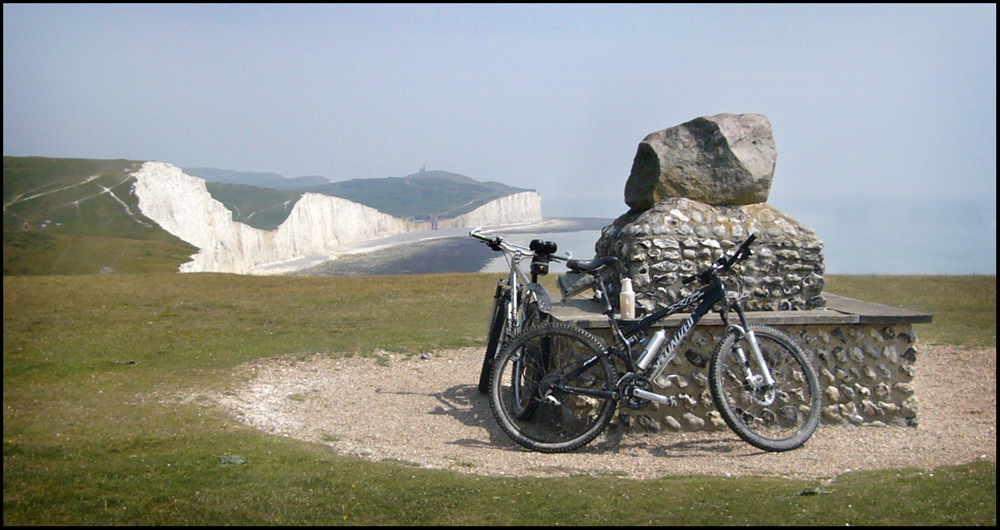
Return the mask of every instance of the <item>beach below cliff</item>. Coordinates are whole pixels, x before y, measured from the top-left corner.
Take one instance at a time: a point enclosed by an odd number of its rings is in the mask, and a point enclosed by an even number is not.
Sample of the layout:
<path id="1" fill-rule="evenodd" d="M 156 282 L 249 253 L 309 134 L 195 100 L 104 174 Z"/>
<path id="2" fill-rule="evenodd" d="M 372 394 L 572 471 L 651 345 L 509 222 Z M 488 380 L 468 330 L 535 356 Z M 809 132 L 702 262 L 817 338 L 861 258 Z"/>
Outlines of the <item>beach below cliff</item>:
<path id="1" fill-rule="evenodd" d="M 325 256 L 317 256 L 270 266 L 267 271 L 258 271 L 257 273 L 322 276 L 389 275 L 455 273 L 477 273 L 498 254 L 481 242 L 469 236 L 470 227 L 412 232 L 363 242 L 345 247 L 331 259 Z M 610 223 L 611 219 L 593 218 L 550 218 L 536 223 L 482 228 L 484 235 L 551 234 L 589 230 L 599 230 Z"/>

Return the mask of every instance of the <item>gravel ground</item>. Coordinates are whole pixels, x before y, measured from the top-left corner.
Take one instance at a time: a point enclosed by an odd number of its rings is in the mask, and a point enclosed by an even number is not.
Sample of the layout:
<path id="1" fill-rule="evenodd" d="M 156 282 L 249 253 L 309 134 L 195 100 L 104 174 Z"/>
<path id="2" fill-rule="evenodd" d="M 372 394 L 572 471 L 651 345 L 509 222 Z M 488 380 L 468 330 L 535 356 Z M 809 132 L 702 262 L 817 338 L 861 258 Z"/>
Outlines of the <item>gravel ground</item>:
<path id="1" fill-rule="evenodd" d="M 496 424 L 487 400 L 476 388 L 482 353 L 481 348 L 437 351 L 413 359 L 380 351 L 376 358 L 326 356 L 284 357 L 259 360 L 239 367 L 247 383 L 214 398 L 244 423 L 266 432 L 332 446 L 338 452 L 375 461 L 390 460 L 428 468 L 450 469 L 457 472 L 499 476 L 611 475 L 640 479 L 669 475 L 701 474 L 723 476 L 757 475 L 828 479 L 846 471 L 906 467 L 929 469 L 983 459 L 996 461 L 996 349 L 967 349 L 923 346 L 917 362 L 916 393 L 920 403 L 918 428 L 888 427 L 821 426 L 803 448 L 785 453 L 766 453 L 743 443 L 732 432 L 605 435 L 573 453 L 544 454 L 527 451 L 508 439 Z"/>

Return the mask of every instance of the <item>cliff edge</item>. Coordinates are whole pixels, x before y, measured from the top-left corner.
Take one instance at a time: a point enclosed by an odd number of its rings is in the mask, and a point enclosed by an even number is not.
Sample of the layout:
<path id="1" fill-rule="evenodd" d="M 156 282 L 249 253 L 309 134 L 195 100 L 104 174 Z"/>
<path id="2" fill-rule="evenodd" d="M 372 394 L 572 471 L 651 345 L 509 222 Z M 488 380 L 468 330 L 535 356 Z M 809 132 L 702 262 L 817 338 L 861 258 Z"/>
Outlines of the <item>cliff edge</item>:
<path id="1" fill-rule="evenodd" d="M 190 261 L 180 266 L 180 272 L 222 272 L 242 274 L 262 273 L 262 267 L 312 256 L 332 258 L 346 245 L 404 233 L 430 229 L 430 224 L 405 220 L 345 199 L 317 193 L 305 193 L 295 205 L 286 220 L 273 230 L 261 230 L 232 220 L 232 212 L 209 194 L 203 179 L 185 174 L 180 168 L 161 162 L 146 162 L 132 175 L 135 179 L 133 190 L 139 201 L 139 210 L 170 233 L 200 249 Z M 527 191 L 496 199 L 464 215 L 439 221 L 441 227 L 497 226 L 541 221 L 541 197 L 537 192 Z"/>

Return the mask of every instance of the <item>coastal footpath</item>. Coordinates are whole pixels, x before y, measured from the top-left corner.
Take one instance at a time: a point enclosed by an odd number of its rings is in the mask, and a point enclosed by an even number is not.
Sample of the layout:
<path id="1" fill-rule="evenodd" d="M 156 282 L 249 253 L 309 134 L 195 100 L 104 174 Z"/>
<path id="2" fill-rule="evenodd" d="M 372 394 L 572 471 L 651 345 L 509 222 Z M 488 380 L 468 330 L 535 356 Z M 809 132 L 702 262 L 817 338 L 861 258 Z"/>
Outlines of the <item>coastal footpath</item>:
<path id="1" fill-rule="evenodd" d="M 221 272 L 243 274 L 269 274 L 275 264 L 333 259 L 348 246 L 406 233 L 426 231 L 433 237 L 429 224 L 401 219 L 349 200 L 316 193 L 305 193 L 295 205 L 286 220 L 274 230 L 260 230 L 232 220 L 232 212 L 210 195 L 203 179 L 185 174 L 180 168 L 163 162 L 147 162 L 132 175 L 135 179 L 133 190 L 139 201 L 140 211 L 167 231 L 200 249 L 190 261 L 181 265 L 180 272 Z M 459 217 L 440 221 L 440 227 L 492 226 L 541 222 L 541 196 L 535 192 L 522 192 L 495 200 Z"/>

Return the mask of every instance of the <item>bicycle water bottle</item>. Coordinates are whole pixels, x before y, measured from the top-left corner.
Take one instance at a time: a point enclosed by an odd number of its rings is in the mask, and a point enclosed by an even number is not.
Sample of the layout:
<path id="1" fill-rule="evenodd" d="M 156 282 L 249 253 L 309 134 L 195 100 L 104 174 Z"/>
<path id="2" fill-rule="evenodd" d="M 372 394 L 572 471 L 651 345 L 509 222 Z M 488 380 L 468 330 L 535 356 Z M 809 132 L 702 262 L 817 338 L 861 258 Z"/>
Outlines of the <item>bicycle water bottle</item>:
<path id="1" fill-rule="evenodd" d="M 632 288 L 632 281 L 628 278 L 624 278 L 622 281 L 622 288 L 620 294 L 620 309 L 622 319 L 630 320 L 635 318 L 635 294 Z"/>
<path id="2" fill-rule="evenodd" d="M 666 339 L 666 332 L 663 328 L 653 333 L 647 340 L 643 351 L 636 364 L 640 371 L 646 370 L 656 356 Z"/>

